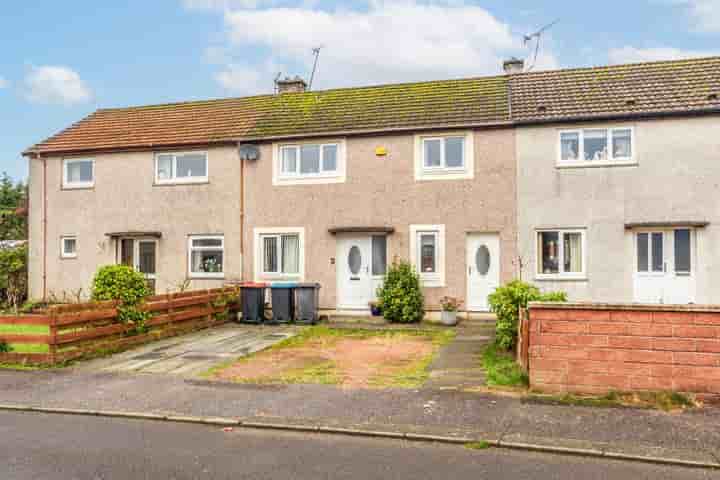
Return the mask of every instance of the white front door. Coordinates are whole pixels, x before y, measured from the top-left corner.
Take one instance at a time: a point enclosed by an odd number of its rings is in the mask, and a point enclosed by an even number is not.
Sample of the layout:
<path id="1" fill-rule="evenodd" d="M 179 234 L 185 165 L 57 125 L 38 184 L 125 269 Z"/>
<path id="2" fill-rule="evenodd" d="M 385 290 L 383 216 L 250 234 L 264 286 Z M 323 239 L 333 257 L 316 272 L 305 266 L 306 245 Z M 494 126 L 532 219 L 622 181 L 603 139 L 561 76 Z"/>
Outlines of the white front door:
<path id="1" fill-rule="evenodd" d="M 634 233 L 634 272 L 634 301 L 642 303 L 686 304 L 695 302 L 695 231 L 685 228 L 679 228 L 671 230 L 656 230 L 638 231 Z"/>
<path id="2" fill-rule="evenodd" d="M 374 236 L 367 235 L 349 236 L 338 235 L 337 246 L 336 269 L 337 273 L 338 309 L 359 309 L 368 310 L 370 302 L 376 299 L 376 289 L 381 284 L 386 268 L 386 237 L 382 235 Z"/>
<path id="3" fill-rule="evenodd" d="M 467 311 L 489 311 L 488 297 L 500 285 L 500 248 L 499 235 L 492 233 L 474 233 L 467 236 L 466 270 L 467 276 Z"/>

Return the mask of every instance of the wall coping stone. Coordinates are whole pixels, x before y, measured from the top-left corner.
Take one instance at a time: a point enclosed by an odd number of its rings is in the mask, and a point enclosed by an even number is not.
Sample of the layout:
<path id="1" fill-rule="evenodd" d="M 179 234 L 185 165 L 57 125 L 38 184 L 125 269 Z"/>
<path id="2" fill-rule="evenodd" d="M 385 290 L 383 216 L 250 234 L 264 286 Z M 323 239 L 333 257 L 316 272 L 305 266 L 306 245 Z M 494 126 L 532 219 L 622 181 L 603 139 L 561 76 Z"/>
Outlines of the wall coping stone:
<path id="1" fill-rule="evenodd" d="M 620 311 L 646 311 L 679 312 L 689 312 L 720 313 L 720 305 L 710 305 L 688 304 L 684 305 L 670 304 L 652 304 L 630 303 L 614 303 L 592 302 L 530 302 L 527 306 L 531 309 L 579 310 L 600 310 L 605 311 L 609 310 Z"/>

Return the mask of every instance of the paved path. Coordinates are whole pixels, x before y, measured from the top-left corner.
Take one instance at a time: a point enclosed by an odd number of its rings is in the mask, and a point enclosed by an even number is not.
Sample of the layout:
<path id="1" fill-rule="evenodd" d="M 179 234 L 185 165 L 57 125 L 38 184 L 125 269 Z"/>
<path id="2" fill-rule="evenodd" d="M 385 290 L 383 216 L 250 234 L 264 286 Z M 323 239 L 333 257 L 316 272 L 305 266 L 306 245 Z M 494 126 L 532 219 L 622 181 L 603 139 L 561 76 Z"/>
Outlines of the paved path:
<path id="1" fill-rule="evenodd" d="M 430 378 L 424 387 L 435 389 L 454 389 L 458 390 L 481 387 L 485 386 L 486 376 L 481 364 L 481 354 L 486 345 L 492 341 L 494 333 L 494 325 L 474 322 L 468 322 L 466 326 L 462 324 L 457 328 L 457 332 L 455 340 L 441 348 L 436 358 L 430 366 Z"/>
<path id="2" fill-rule="evenodd" d="M 509 451 L 492 449 L 476 451 L 462 447 L 386 440 L 246 430 L 226 432 L 219 428 L 192 425 L 72 416 L 7 413 L 0 412 L 0 477 L 4 480 L 48 479 L 95 479 L 100 480 L 125 479 L 295 479 L 299 480 L 336 479 L 487 479 L 539 480 L 580 478 L 587 480 L 610 478 L 620 480 L 695 480 L 716 478 L 717 473 L 692 469 Z"/>
<path id="3" fill-rule="evenodd" d="M 297 327 L 279 326 L 251 326 L 232 323 L 226 325 L 152 343 L 125 352 L 79 364 L 76 368 L 81 371 L 132 372 L 181 375 L 187 377 L 197 376 L 207 371 L 215 365 L 235 359 L 264 349 L 294 335 Z"/>

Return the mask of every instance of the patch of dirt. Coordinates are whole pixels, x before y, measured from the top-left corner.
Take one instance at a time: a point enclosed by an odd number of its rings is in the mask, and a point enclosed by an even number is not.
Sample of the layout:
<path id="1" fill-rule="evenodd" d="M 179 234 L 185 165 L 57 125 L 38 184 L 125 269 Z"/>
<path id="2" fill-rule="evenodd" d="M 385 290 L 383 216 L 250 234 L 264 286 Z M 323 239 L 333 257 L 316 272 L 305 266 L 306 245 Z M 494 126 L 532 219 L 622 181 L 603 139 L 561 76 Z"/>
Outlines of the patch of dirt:
<path id="1" fill-rule="evenodd" d="M 412 336 L 405 337 L 395 336 L 394 337 L 348 338 L 340 338 L 333 341 L 311 340 L 300 346 L 261 353 L 247 360 L 243 360 L 216 373 L 216 378 L 227 380 L 258 381 L 266 382 L 281 381 L 285 372 L 326 364 L 331 361 L 340 385 L 351 388 L 365 388 L 379 378 L 390 378 L 409 366 L 433 353 L 434 347 L 430 339 Z"/>

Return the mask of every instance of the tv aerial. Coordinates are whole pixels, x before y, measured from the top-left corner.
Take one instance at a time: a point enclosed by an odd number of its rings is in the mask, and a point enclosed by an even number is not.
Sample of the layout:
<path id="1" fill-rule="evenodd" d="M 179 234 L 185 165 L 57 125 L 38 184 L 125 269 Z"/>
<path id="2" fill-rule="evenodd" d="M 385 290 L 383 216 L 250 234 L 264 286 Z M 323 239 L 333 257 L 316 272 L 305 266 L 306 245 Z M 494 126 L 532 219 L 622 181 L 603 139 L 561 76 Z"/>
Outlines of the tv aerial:
<path id="1" fill-rule="evenodd" d="M 313 67 L 310 78 L 308 88 L 308 90 L 311 90 L 317 67 L 320 53 L 321 50 L 324 46 L 321 45 L 316 47 L 312 48 L 312 52 L 314 56 L 314 60 Z"/>
<path id="2" fill-rule="evenodd" d="M 527 68 L 526 71 L 531 71 L 535 67 L 541 44 L 542 35 L 548 30 L 560 21 L 560 19 L 557 19 L 552 22 L 544 26 L 537 31 L 533 33 L 523 35 L 523 46 L 532 48 L 532 44 L 534 40 L 534 50 L 532 62 Z"/>

